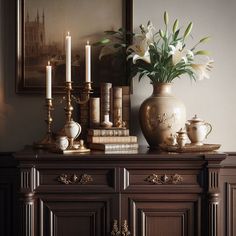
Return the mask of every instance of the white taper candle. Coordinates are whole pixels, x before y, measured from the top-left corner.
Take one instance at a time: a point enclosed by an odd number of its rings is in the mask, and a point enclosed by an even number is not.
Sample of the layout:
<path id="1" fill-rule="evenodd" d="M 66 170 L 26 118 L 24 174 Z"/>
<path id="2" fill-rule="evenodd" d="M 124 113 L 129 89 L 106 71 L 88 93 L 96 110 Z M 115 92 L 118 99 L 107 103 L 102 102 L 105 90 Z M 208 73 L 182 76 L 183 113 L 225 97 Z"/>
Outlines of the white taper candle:
<path id="1" fill-rule="evenodd" d="M 50 61 L 48 61 L 48 65 L 46 67 L 46 99 L 51 99 L 52 97 L 52 80 L 51 82 L 52 74 L 52 66 L 50 65 Z"/>
<path id="2" fill-rule="evenodd" d="M 87 45 L 85 46 L 86 56 L 86 78 L 85 82 L 91 82 L 91 45 L 89 45 L 89 41 L 87 41 Z"/>
<path id="3" fill-rule="evenodd" d="M 66 82 L 71 82 L 71 37 L 69 31 L 66 37 L 65 45 L 66 55 Z"/>

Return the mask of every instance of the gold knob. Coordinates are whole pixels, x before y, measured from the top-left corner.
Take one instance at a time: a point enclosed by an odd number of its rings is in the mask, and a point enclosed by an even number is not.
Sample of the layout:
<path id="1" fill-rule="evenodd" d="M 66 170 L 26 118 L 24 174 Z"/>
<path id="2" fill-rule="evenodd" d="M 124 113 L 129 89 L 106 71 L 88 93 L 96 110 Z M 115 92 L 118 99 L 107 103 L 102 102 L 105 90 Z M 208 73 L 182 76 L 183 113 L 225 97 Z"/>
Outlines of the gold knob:
<path id="1" fill-rule="evenodd" d="M 118 222 L 119 221 L 115 220 L 113 222 L 112 232 L 111 230 L 111 236 L 120 236 L 120 232 L 118 226 Z"/>
<path id="2" fill-rule="evenodd" d="M 124 221 L 121 228 L 122 228 L 121 231 L 121 235 L 123 236 L 127 236 L 131 235 L 130 230 L 129 232 L 128 227 L 127 220 L 124 220 Z"/>
<path id="3" fill-rule="evenodd" d="M 153 184 L 159 184 L 157 185 L 168 184 L 177 184 L 183 182 L 183 177 L 181 175 L 177 174 L 171 175 L 169 176 L 165 174 L 163 175 L 152 174 L 150 175 L 146 178 L 145 177 L 145 181 L 149 182 Z"/>
<path id="4" fill-rule="evenodd" d="M 70 177 L 66 174 L 62 174 L 57 178 L 58 182 L 60 182 L 67 185 L 72 184 L 74 184 L 78 182 L 80 184 L 85 184 L 91 182 L 93 182 L 93 180 L 92 176 L 91 176 L 87 174 L 82 174 L 79 178 L 76 174 L 72 174 Z"/>

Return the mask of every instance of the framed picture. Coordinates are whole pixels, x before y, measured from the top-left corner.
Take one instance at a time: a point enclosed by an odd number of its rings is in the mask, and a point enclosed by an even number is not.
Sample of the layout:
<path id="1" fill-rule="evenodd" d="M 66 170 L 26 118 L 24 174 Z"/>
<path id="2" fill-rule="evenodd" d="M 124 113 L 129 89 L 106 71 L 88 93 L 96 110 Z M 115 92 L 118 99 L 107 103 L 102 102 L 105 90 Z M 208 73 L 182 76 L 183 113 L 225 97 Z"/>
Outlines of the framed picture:
<path id="1" fill-rule="evenodd" d="M 130 32 L 132 31 L 132 17 L 133 5 L 132 0 L 17 0 L 17 62 L 16 91 L 19 93 L 44 93 L 45 83 L 46 66 L 49 60 L 52 66 L 52 75 L 53 93 L 59 93 L 64 91 L 65 81 L 65 38 L 68 31 L 72 38 L 72 78 L 74 90 L 81 88 L 85 79 L 85 47 L 87 40 L 92 45 L 104 37 L 104 31 L 116 31 L 120 29 Z M 98 87 L 100 82 L 110 82 L 116 85 L 126 85 L 128 84 L 125 62 L 118 64 L 115 63 L 116 55 L 109 54 L 109 57 L 99 58 L 101 51 L 101 46 L 92 46 L 92 80 L 94 88 Z M 125 37 L 126 46 L 130 41 L 130 37 Z"/>

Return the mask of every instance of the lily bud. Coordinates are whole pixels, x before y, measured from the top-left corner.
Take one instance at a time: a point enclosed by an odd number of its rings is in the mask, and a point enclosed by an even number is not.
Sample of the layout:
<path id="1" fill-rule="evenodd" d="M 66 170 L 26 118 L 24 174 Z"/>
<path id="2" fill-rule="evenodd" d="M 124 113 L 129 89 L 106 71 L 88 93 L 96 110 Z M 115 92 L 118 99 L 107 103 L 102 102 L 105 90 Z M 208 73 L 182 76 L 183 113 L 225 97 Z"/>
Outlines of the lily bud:
<path id="1" fill-rule="evenodd" d="M 159 33 L 162 38 L 164 37 L 164 33 L 160 28 Z"/>
<path id="2" fill-rule="evenodd" d="M 168 14 L 165 10 L 164 15 L 164 19 L 165 25 L 168 25 L 169 19 Z"/>
<path id="3" fill-rule="evenodd" d="M 178 19 L 176 19 L 174 23 L 173 27 L 172 31 L 173 29 L 173 33 L 175 33 L 178 27 L 179 23 Z"/>
<path id="4" fill-rule="evenodd" d="M 184 38 L 188 37 L 192 29 L 193 25 L 193 24 L 191 21 L 185 31 L 184 36 Z"/>

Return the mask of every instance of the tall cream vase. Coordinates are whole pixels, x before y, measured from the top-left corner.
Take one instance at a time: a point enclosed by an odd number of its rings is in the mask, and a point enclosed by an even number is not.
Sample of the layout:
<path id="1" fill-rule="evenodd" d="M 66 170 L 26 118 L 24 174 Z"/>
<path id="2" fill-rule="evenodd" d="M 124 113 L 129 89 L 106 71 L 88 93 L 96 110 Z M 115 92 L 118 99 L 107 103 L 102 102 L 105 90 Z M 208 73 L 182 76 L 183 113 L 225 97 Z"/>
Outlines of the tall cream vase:
<path id="1" fill-rule="evenodd" d="M 173 96 L 171 91 L 172 85 L 171 83 L 153 83 L 153 94 L 142 103 L 139 112 L 140 123 L 142 131 L 151 149 L 159 149 L 159 144 L 164 143 L 167 138 L 171 135 L 175 135 L 180 129 L 185 127 L 186 117 L 186 110 L 184 105 L 182 101 L 177 98 Z"/>

